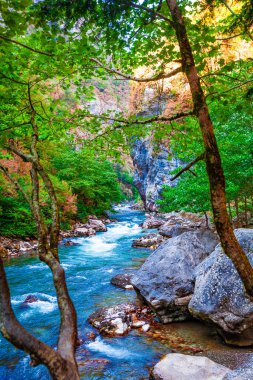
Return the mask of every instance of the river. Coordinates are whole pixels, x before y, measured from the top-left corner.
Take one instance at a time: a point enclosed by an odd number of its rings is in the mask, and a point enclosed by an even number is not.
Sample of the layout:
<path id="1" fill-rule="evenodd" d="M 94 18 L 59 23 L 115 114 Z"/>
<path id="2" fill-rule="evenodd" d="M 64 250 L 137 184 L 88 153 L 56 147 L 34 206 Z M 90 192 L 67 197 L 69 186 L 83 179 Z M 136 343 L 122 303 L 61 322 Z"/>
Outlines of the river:
<path id="1" fill-rule="evenodd" d="M 108 225 L 108 231 L 91 237 L 73 239 L 80 245 L 66 247 L 62 244 L 59 251 L 62 264 L 66 272 L 68 287 L 77 311 L 79 335 L 83 342 L 76 352 L 82 379 L 144 380 L 148 378 L 148 371 L 168 349 L 164 345 L 149 338 L 133 330 L 128 336 L 117 338 L 103 338 L 99 336 L 94 340 L 89 340 L 86 335 L 95 330 L 87 323 L 87 317 L 95 310 L 100 307 L 131 301 L 135 298 L 135 292 L 122 290 L 110 284 L 110 280 L 114 275 L 137 268 L 141 264 L 132 258 L 145 258 L 150 254 L 150 250 L 131 248 L 132 240 L 143 234 L 139 225 L 144 219 L 144 213 L 140 211 L 134 211 L 123 207 L 116 212 L 115 217 L 118 221 Z M 12 259 L 6 263 L 6 271 L 10 286 L 12 303 L 17 318 L 28 330 L 40 339 L 52 346 L 56 345 L 59 326 L 59 316 L 56 297 L 50 271 L 47 266 L 35 257 L 23 257 L 16 259 Z M 1 337 L 0 342 L 0 380 L 45 380 L 50 379 L 47 369 L 42 365 L 32 369 L 29 365 L 29 356 L 16 349 Z M 21 305 L 29 294 L 37 297 L 39 301 L 25 305 Z"/>

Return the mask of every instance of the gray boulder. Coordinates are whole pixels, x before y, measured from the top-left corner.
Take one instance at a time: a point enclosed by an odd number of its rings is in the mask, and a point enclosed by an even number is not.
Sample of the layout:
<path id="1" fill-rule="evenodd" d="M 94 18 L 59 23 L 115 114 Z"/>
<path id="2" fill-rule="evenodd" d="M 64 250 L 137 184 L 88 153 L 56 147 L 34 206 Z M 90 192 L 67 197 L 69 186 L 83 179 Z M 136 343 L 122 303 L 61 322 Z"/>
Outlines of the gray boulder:
<path id="1" fill-rule="evenodd" d="M 188 305 L 194 289 L 194 270 L 214 249 L 218 242 L 216 235 L 209 230 L 198 232 L 187 232 L 166 241 L 159 246 L 149 257 L 135 275 L 131 281 L 139 297 L 154 309 L 157 315 L 163 323 L 175 321 L 181 321 L 190 317 L 188 309 Z"/>
<path id="2" fill-rule="evenodd" d="M 218 245 L 213 253 L 196 268 L 196 283 L 194 293 L 189 305 L 189 309 L 193 316 L 215 324 L 219 332 L 228 344 L 243 346 L 253 345 L 253 302 L 246 294 L 241 280 L 231 260 L 224 254 L 220 245 Z M 252 265 L 253 263 L 253 229 L 239 229 L 235 231 L 237 239 L 247 255 Z"/>
<path id="3" fill-rule="evenodd" d="M 159 230 L 159 234 L 164 237 L 171 238 L 179 235 L 185 232 L 191 231 L 195 230 L 192 228 L 192 229 L 188 227 L 184 227 L 180 225 L 162 225 Z"/>
<path id="4" fill-rule="evenodd" d="M 156 380 L 190 380 L 188 379 L 197 380 L 220 380 L 224 379 L 226 375 L 232 372 L 230 369 L 214 362 L 206 357 L 185 355 L 176 353 L 166 355 L 160 362 L 158 362 L 155 366 L 152 371 L 151 375 L 151 379 Z"/>

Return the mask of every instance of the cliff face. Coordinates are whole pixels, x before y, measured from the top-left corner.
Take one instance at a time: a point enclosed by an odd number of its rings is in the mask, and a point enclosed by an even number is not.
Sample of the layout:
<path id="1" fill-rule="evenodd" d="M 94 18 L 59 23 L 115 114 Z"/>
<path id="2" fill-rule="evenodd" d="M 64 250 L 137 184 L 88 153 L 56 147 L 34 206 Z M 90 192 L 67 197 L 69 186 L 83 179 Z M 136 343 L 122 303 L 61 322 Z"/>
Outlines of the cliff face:
<path id="1" fill-rule="evenodd" d="M 158 144 L 152 140 L 152 136 L 145 139 L 141 138 L 136 138 L 132 145 L 131 155 L 134 167 L 134 183 L 138 190 L 145 207 L 149 211 L 157 211 L 157 200 L 161 198 L 161 195 L 164 185 L 175 186 L 177 181 L 169 181 L 172 176 L 171 172 L 177 168 L 181 163 L 175 158 L 170 150 L 169 141 L 160 141 Z M 172 92 L 172 81 L 164 81 L 162 83 L 133 84 L 131 88 L 130 107 L 131 112 L 143 117 L 150 117 L 160 115 L 169 116 L 178 112 L 178 109 L 185 110 L 189 109 L 190 105 L 189 88 L 182 77 L 181 81 L 177 80 L 178 93 Z"/>
<path id="2" fill-rule="evenodd" d="M 145 207 L 149 211 L 157 211 L 157 201 L 161 196 L 163 185 L 174 186 L 177 184 L 170 181 L 172 171 L 180 165 L 177 159 L 173 158 L 168 159 L 169 149 L 161 144 L 160 147 L 159 152 L 154 152 L 154 146 L 149 138 L 146 140 L 142 139 L 135 139 L 131 153 L 135 172 L 134 175 L 134 183 L 138 190 Z"/>

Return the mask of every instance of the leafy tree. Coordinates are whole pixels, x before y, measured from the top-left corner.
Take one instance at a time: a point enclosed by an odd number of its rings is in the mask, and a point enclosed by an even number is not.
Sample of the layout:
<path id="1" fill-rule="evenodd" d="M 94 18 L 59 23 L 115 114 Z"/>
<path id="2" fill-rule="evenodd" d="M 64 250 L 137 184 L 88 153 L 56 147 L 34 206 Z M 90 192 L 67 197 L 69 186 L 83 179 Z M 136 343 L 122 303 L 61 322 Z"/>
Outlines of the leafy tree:
<path id="1" fill-rule="evenodd" d="M 189 85 L 192 98 L 192 110 L 186 115 L 193 114 L 198 121 L 202 137 L 204 151 L 197 160 L 204 159 L 209 182 L 212 207 L 215 225 L 224 251 L 232 260 L 241 277 L 247 292 L 253 296 L 253 270 L 246 256 L 235 237 L 226 207 L 225 179 L 219 150 L 214 132 L 214 128 L 203 87 L 201 83 L 201 73 L 206 67 L 208 62 L 207 58 L 217 56 L 218 43 L 216 43 L 215 33 L 222 30 L 219 24 L 217 28 L 203 27 L 203 23 L 197 24 L 198 16 L 194 18 L 193 13 L 199 10 L 199 6 L 196 2 L 187 7 L 187 2 L 178 2 L 174 0 L 158 1 L 148 0 L 141 4 L 124 0 L 116 1 L 111 0 L 107 2 L 97 0 L 86 4 L 90 10 L 86 16 L 95 23 L 101 34 L 97 42 L 104 42 L 107 56 L 111 55 L 113 60 L 117 62 L 127 72 L 121 76 L 128 79 L 139 80 L 128 74 L 129 68 L 138 65 L 150 66 L 156 74 L 148 81 L 171 77 L 183 71 Z M 69 21 L 64 17 L 68 13 L 71 17 L 72 26 L 80 17 L 79 10 L 70 2 L 65 2 L 63 8 L 54 6 L 58 4 L 58 0 L 50 1 L 45 0 L 38 5 L 43 13 L 64 20 L 67 29 Z M 119 70 L 113 66 L 109 66 L 105 61 L 95 60 L 100 67 L 119 75 Z M 168 72 L 167 67 L 169 62 L 178 62 L 177 67 Z M 182 112 L 175 115 L 175 119 L 185 116 Z"/>
<path id="2" fill-rule="evenodd" d="M 119 202 L 122 198 L 120 187 L 110 162 L 92 158 L 88 154 L 86 150 L 77 151 L 65 148 L 63 152 L 58 150 L 58 154 L 52 158 L 51 162 L 55 169 L 59 178 L 67 182 L 77 196 L 78 207 L 77 214 L 78 219 L 82 220 L 89 214 L 94 213 L 100 215 L 106 210 L 111 209 L 111 204 L 114 202 Z"/>

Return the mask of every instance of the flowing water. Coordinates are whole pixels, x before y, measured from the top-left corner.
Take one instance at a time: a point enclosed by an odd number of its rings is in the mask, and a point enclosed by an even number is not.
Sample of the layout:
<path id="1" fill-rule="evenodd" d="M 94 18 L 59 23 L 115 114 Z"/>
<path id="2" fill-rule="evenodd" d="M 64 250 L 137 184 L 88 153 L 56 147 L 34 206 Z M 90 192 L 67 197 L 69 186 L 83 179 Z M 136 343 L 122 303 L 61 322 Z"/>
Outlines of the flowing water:
<path id="1" fill-rule="evenodd" d="M 144 213 L 121 208 L 115 216 L 119 222 L 108 224 L 108 231 L 88 238 L 79 238 L 71 239 L 80 245 L 66 247 L 61 244 L 60 251 L 61 262 L 66 272 L 68 287 L 78 314 L 78 323 L 79 335 L 83 342 L 76 352 L 82 379 L 110 379 L 117 380 L 124 379 L 135 380 L 148 379 L 148 370 L 168 349 L 160 343 L 153 341 L 135 331 L 125 337 L 115 338 L 103 338 L 99 336 L 94 340 L 87 339 L 87 333 L 94 331 L 87 321 L 87 317 L 95 310 L 100 307 L 132 301 L 135 297 L 134 291 L 127 291 L 117 288 L 110 284 L 110 279 L 115 275 L 126 271 L 134 270 L 139 263 L 131 259 L 136 258 L 145 258 L 151 252 L 145 249 L 135 249 L 131 247 L 132 240 L 140 236 L 142 231 L 139 225 L 144 219 Z M 59 316 L 56 297 L 50 271 L 47 266 L 36 258 L 24 258 L 14 259 L 6 263 L 6 270 L 11 290 L 12 304 L 16 315 L 19 320 L 29 331 L 51 346 L 56 346 L 59 323 Z M 0 380 L 42 380 L 51 379 L 46 369 L 42 365 L 32 369 L 29 365 L 29 357 L 15 348 L 1 337 L 0 342 Z M 21 305 L 29 294 L 38 298 L 37 302 Z"/>

